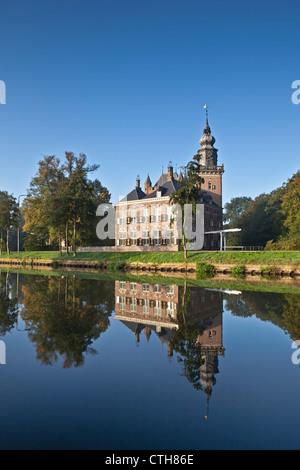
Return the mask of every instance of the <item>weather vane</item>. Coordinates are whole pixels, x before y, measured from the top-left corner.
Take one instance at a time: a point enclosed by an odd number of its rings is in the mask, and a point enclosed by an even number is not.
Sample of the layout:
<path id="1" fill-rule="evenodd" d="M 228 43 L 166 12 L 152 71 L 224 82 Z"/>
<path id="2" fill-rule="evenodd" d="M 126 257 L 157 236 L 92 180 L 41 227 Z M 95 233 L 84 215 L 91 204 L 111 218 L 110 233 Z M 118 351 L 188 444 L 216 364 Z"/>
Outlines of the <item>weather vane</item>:
<path id="1" fill-rule="evenodd" d="M 208 108 L 206 104 L 205 103 L 204 108 L 206 111 L 206 122 L 208 122 Z"/>

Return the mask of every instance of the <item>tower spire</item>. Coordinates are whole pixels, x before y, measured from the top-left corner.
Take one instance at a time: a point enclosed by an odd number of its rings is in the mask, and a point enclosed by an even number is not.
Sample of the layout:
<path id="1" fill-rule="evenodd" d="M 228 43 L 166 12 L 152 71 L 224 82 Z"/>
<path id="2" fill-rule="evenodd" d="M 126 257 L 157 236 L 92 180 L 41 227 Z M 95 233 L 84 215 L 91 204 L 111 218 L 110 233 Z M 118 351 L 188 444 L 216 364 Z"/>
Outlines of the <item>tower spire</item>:
<path id="1" fill-rule="evenodd" d="M 206 104 L 205 103 L 204 108 L 206 111 L 206 123 L 208 126 L 208 108 Z"/>

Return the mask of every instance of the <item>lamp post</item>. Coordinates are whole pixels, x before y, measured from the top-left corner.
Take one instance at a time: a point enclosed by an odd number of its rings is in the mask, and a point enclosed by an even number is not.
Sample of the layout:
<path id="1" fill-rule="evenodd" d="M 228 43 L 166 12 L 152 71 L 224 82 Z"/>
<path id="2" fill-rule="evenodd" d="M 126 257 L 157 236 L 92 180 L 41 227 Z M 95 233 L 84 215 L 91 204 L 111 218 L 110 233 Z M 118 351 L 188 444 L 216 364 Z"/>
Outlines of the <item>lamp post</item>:
<path id="1" fill-rule="evenodd" d="M 19 208 L 18 222 L 17 239 L 17 251 L 19 254 L 20 250 L 20 199 L 21 197 L 25 197 L 28 195 L 23 194 L 18 196 L 18 210 Z"/>

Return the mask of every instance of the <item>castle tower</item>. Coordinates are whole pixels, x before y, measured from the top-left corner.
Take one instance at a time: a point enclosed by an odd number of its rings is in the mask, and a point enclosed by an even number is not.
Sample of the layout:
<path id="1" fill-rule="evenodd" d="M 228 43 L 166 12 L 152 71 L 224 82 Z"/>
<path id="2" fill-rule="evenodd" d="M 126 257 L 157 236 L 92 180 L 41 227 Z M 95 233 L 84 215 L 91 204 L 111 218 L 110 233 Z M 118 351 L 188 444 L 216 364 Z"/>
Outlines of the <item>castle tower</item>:
<path id="1" fill-rule="evenodd" d="M 153 190 L 152 183 L 150 179 L 149 175 L 148 173 L 147 179 L 146 179 L 144 187 L 145 191 L 144 191 L 146 195 L 149 195 Z"/>
<path id="2" fill-rule="evenodd" d="M 222 208 L 222 176 L 224 172 L 224 165 L 218 167 L 218 149 L 214 148 L 215 138 L 211 134 L 211 129 L 208 122 L 208 118 L 207 107 L 206 109 L 206 124 L 203 131 L 203 135 L 199 141 L 201 148 L 197 152 L 196 156 L 201 166 L 200 174 L 204 179 L 202 186 L 203 191 L 210 195 L 215 203 Z"/>

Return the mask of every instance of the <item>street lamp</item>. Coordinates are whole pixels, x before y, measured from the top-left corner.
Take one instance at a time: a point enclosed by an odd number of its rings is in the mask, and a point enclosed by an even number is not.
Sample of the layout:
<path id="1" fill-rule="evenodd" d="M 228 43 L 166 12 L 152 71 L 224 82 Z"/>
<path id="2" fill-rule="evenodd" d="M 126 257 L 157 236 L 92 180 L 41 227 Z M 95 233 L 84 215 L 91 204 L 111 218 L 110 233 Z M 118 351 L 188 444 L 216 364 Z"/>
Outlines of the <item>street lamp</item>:
<path id="1" fill-rule="evenodd" d="M 20 250 L 20 199 L 21 197 L 25 197 L 28 195 L 23 194 L 19 196 L 18 197 L 18 207 L 19 211 L 18 222 L 17 239 L 17 251 L 19 254 Z"/>

